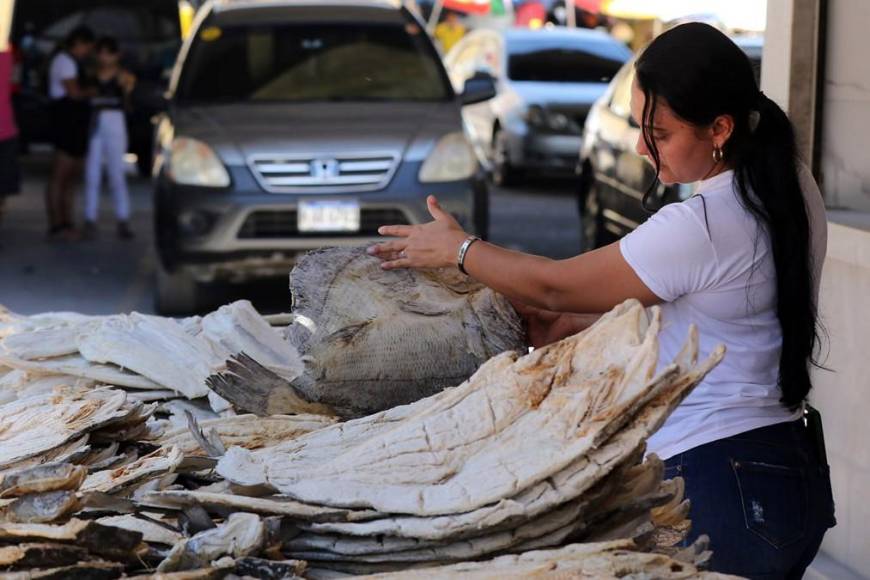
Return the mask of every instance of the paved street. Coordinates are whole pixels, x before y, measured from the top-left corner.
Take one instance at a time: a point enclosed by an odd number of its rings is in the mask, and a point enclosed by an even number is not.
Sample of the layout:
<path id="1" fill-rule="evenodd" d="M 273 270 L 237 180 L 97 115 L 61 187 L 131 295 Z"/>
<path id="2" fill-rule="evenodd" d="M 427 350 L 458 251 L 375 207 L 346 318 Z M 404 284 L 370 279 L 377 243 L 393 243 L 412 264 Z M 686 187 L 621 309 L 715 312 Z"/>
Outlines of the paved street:
<path id="1" fill-rule="evenodd" d="M 28 314 L 50 310 L 70 310 L 95 314 L 135 311 L 153 313 L 153 268 L 150 183 L 133 175 L 129 180 L 133 199 L 135 240 L 128 242 L 118 240 L 115 236 L 111 199 L 104 194 L 101 206 L 101 230 L 98 240 L 70 243 L 46 241 L 43 196 L 49 166 L 46 154 L 36 154 L 23 160 L 24 185 L 22 194 L 9 200 L 5 218 L 0 226 L 0 303 L 13 311 Z M 535 181 L 521 190 L 494 190 L 491 201 L 492 241 L 514 248 L 554 257 L 571 256 L 579 246 L 579 231 L 570 182 Z M 241 287 L 223 289 L 215 299 L 220 303 L 240 298 L 249 298 L 265 312 L 285 310 L 288 302 L 285 279 Z"/>

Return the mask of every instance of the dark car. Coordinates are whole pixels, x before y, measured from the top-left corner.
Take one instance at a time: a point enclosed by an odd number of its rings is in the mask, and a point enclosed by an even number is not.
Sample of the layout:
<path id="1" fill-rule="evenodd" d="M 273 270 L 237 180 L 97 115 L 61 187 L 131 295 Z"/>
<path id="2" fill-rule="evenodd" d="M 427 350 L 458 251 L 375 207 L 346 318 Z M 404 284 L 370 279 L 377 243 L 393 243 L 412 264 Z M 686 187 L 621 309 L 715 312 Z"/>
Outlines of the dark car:
<path id="1" fill-rule="evenodd" d="M 486 165 L 491 167 L 493 179 L 498 185 L 509 185 L 518 181 L 526 171 L 573 174 L 581 144 L 581 131 L 590 107 L 606 90 L 609 82 L 631 54 L 625 46 L 604 32 L 581 29 L 556 28 L 541 30 L 512 28 L 505 30 L 480 29 L 470 33 L 450 51 L 445 60 L 452 82 L 457 86 L 476 75 L 491 75 L 497 79 L 497 96 L 492 100 L 464 108 L 463 116 L 476 151 Z"/>
<path id="2" fill-rule="evenodd" d="M 82 24 L 91 28 L 97 36 L 112 35 L 118 39 L 123 57 L 123 65 L 137 76 L 137 86 L 131 98 L 132 106 L 128 113 L 129 150 L 137 155 L 140 172 L 150 172 L 153 147 L 153 126 L 150 119 L 166 105 L 163 96 L 181 41 L 177 0 L 127 0 L 121 2 L 106 0 L 19 0 L 16 5 L 13 23 L 12 39 L 19 51 L 17 76 L 21 86 L 13 101 L 22 146 L 26 148 L 31 143 L 42 143 L 51 141 L 48 110 L 47 79 L 49 62 L 71 30 Z"/>
<path id="3" fill-rule="evenodd" d="M 578 204 L 581 221 L 581 238 L 584 251 L 606 245 L 624 236 L 646 220 L 650 214 L 642 207 L 641 200 L 654 178 L 654 169 L 647 159 L 636 152 L 636 144 L 640 135 L 640 128 L 630 116 L 631 87 L 634 75 L 634 58 L 618 72 L 604 95 L 596 102 L 586 120 L 580 158 L 580 175 L 578 191 Z M 694 193 L 694 186 L 681 184 L 667 186 L 659 183 L 650 201 L 654 209 L 686 199 Z M 749 56 L 758 77 L 760 77 L 761 41 L 759 37 L 733 39 Z"/>
<path id="4" fill-rule="evenodd" d="M 286 276 L 298 255 L 317 247 L 372 243 L 380 225 L 428 222 L 426 195 L 433 194 L 467 229 L 485 237 L 488 213 L 486 181 L 462 130 L 461 107 L 494 96 L 492 79 L 469 81 L 461 94 L 454 92 L 438 54 L 420 22 L 399 3 L 387 0 L 278 0 L 263 2 L 225 0 L 204 6 L 180 54 L 170 87 L 170 107 L 157 128 L 158 151 L 155 157 L 155 210 L 158 255 L 157 306 L 162 313 L 181 313 L 199 309 L 205 285 L 216 282 L 243 282 L 263 277 Z"/>

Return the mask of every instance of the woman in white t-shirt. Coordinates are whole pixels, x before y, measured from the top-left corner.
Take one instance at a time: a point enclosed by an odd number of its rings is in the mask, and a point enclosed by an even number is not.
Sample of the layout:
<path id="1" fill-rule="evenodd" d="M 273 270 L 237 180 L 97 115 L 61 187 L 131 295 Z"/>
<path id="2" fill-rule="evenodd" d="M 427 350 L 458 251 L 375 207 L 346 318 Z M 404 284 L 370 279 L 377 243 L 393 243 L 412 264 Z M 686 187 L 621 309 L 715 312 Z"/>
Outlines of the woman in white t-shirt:
<path id="1" fill-rule="evenodd" d="M 710 535 L 714 571 L 764 578 L 800 577 L 816 553 L 827 528 L 834 525 L 832 497 L 821 432 L 806 425 L 802 413 L 810 385 L 809 370 L 818 341 L 816 303 L 826 243 L 826 223 L 821 195 L 806 167 L 798 160 L 793 129 L 785 113 L 758 89 L 749 59 L 729 38 L 711 26 L 695 23 L 677 26 L 653 40 L 636 62 L 631 114 L 643 129 L 636 150 L 650 160 L 664 184 L 700 182 L 696 195 L 684 202 L 668 205 L 619 242 L 567 260 L 558 261 L 506 250 L 466 235 L 457 222 L 430 197 L 429 205 L 434 221 L 424 225 L 382 227 L 380 233 L 400 238 L 370 248 L 386 268 L 459 266 L 463 271 L 512 299 L 528 322 L 531 344 L 545 344 L 584 328 L 593 318 L 629 298 L 662 306 L 661 361 L 672 360 L 691 322 L 698 325 L 702 355 L 721 342 L 728 348 L 724 361 L 706 377 L 649 442 L 649 450 L 666 459 L 667 475 L 684 477 L 693 528 L 688 541 L 700 534 Z"/>
<path id="2" fill-rule="evenodd" d="M 94 43 L 94 35 L 89 28 L 82 26 L 72 30 L 67 37 L 62 50 L 56 53 L 49 66 L 48 77 L 48 90 L 50 99 L 53 140 L 55 151 L 51 175 L 46 188 L 46 207 L 48 222 L 48 235 L 50 239 L 76 240 L 80 236 L 74 225 L 74 197 L 76 184 L 80 176 L 89 138 L 90 113 L 89 98 L 94 96 L 94 91 L 83 86 L 80 80 L 80 62 L 91 53 Z"/>

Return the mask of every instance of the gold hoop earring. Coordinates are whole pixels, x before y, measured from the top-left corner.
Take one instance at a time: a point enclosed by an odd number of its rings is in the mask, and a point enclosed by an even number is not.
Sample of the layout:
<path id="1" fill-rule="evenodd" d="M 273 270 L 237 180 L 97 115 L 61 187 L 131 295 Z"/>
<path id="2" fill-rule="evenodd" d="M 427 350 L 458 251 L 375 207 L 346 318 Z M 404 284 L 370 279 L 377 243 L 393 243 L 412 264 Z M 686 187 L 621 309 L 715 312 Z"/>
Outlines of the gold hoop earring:
<path id="1" fill-rule="evenodd" d="M 717 163 L 721 162 L 724 156 L 723 152 L 721 148 L 717 146 L 714 146 L 712 155 L 713 157 L 714 162 Z"/>

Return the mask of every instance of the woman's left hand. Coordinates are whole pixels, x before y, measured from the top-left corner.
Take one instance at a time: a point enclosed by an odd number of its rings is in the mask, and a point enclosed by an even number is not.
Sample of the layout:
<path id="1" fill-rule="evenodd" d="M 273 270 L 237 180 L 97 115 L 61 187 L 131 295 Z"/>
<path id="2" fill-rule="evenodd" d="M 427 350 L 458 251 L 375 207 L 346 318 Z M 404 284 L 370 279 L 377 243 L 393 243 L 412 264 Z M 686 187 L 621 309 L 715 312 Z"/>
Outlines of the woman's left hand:
<path id="1" fill-rule="evenodd" d="M 425 224 L 417 225 L 393 225 L 383 226 L 378 229 L 380 235 L 396 237 L 400 239 L 381 243 L 368 248 L 368 253 L 383 260 L 381 267 L 385 269 L 410 268 L 434 268 L 455 266 L 459 248 L 467 236 L 457 221 L 440 207 L 435 197 L 430 195 L 427 199 L 427 207 L 434 221 Z"/>

